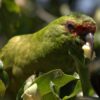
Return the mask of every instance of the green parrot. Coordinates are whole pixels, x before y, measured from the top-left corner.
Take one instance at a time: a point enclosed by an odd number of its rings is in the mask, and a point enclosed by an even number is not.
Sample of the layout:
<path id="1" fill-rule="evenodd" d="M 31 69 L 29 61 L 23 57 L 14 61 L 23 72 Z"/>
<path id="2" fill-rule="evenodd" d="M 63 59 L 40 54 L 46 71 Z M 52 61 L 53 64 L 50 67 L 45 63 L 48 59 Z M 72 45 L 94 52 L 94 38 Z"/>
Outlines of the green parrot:
<path id="1" fill-rule="evenodd" d="M 21 83 L 22 84 L 24 80 L 31 75 L 34 74 L 39 75 L 37 74 L 41 72 L 44 73 L 53 69 L 62 69 L 65 73 L 70 74 L 71 74 L 77 70 L 81 75 L 82 67 L 82 63 L 84 63 L 84 59 L 86 58 L 88 59 L 92 59 L 94 54 L 93 49 L 93 37 L 96 30 L 96 24 L 94 20 L 91 17 L 81 14 L 76 13 L 65 16 L 63 16 L 53 21 L 45 27 L 42 29 L 32 34 L 23 35 L 17 36 L 15 36 L 9 40 L 7 44 L 1 49 L 0 54 L 0 58 L 2 61 L 4 65 L 5 70 L 8 72 L 10 80 L 11 80 L 10 84 L 9 89 L 14 90 L 18 89 Z"/>

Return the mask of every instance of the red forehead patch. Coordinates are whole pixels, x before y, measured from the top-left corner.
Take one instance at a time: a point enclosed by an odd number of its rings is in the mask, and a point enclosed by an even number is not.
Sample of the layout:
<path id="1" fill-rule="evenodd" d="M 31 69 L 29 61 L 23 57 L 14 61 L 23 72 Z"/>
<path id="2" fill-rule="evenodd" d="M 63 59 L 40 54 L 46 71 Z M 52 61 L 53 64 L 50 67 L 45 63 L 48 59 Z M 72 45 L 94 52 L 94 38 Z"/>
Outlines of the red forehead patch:
<path id="1" fill-rule="evenodd" d="M 92 33 L 94 34 L 96 30 L 96 25 L 93 23 L 86 22 L 81 25 L 77 25 L 75 29 L 76 33 L 79 35 L 83 34 Z"/>

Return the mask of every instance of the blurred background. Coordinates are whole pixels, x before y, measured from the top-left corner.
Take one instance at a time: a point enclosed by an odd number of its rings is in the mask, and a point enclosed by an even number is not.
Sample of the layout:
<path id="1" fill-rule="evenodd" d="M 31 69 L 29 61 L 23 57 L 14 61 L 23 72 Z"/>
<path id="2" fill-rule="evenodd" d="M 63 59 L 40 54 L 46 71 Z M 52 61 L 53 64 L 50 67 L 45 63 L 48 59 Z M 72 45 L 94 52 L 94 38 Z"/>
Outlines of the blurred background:
<path id="1" fill-rule="evenodd" d="M 95 35 L 95 48 L 97 57 L 99 57 L 100 55 L 100 19 L 100 0 L 0 0 L 0 48 L 1 48 L 7 43 L 8 39 L 16 35 L 18 35 L 32 33 L 39 30 L 40 29 L 45 26 L 50 22 L 58 17 L 69 14 L 71 12 L 79 12 L 84 13 L 94 18 L 94 19 L 97 23 L 97 31 Z"/>

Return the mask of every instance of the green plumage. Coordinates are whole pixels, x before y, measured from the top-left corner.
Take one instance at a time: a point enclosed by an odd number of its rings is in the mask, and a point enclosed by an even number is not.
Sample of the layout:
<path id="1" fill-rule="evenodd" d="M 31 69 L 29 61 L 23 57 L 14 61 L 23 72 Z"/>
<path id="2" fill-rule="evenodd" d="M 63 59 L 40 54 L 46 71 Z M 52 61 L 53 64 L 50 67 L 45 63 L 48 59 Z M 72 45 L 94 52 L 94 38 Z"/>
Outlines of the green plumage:
<path id="1" fill-rule="evenodd" d="M 31 34 L 25 35 L 16 36 L 10 39 L 6 45 L 2 48 L 0 54 L 0 58 L 3 62 L 4 64 L 5 70 L 7 70 L 9 74 L 11 79 L 13 79 L 13 77 L 16 84 L 19 85 L 19 83 L 23 81 L 29 76 L 34 73 L 42 72 L 46 72 L 53 69 L 60 68 L 67 73 L 73 73 L 75 70 L 75 66 L 79 65 L 77 61 L 77 65 L 74 58 L 76 57 L 76 58 L 80 59 L 80 61 L 84 60 L 84 58 L 82 48 L 80 43 L 81 39 L 80 36 L 73 36 L 68 29 L 67 25 L 66 25 L 68 21 L 75 21 L 73 22 L 77 25 L 82 25 L 85 21 L 96 24 L 95 23 L 90 17 L 83 15 L 73 14 L 75 15 L 64 16 L 55 20 L 45 27 L 39 31 L 35 33 Z M 14 84 L 13 82 L 12 84 Z"/>

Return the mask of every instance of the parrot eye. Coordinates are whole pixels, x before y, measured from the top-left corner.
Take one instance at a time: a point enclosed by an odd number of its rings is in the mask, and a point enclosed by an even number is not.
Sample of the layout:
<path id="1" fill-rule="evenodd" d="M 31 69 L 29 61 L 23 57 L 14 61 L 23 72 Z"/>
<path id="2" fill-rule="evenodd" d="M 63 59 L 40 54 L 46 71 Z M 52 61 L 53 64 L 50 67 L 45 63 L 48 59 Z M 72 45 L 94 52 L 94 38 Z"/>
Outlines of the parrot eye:
<path id="1" fill-rule="evenodd" d="M 74 32 L 75 31 L 75 27 L 73 23 L 67 23 L 67 28 L 68 28 L 70 32 Z"/>

